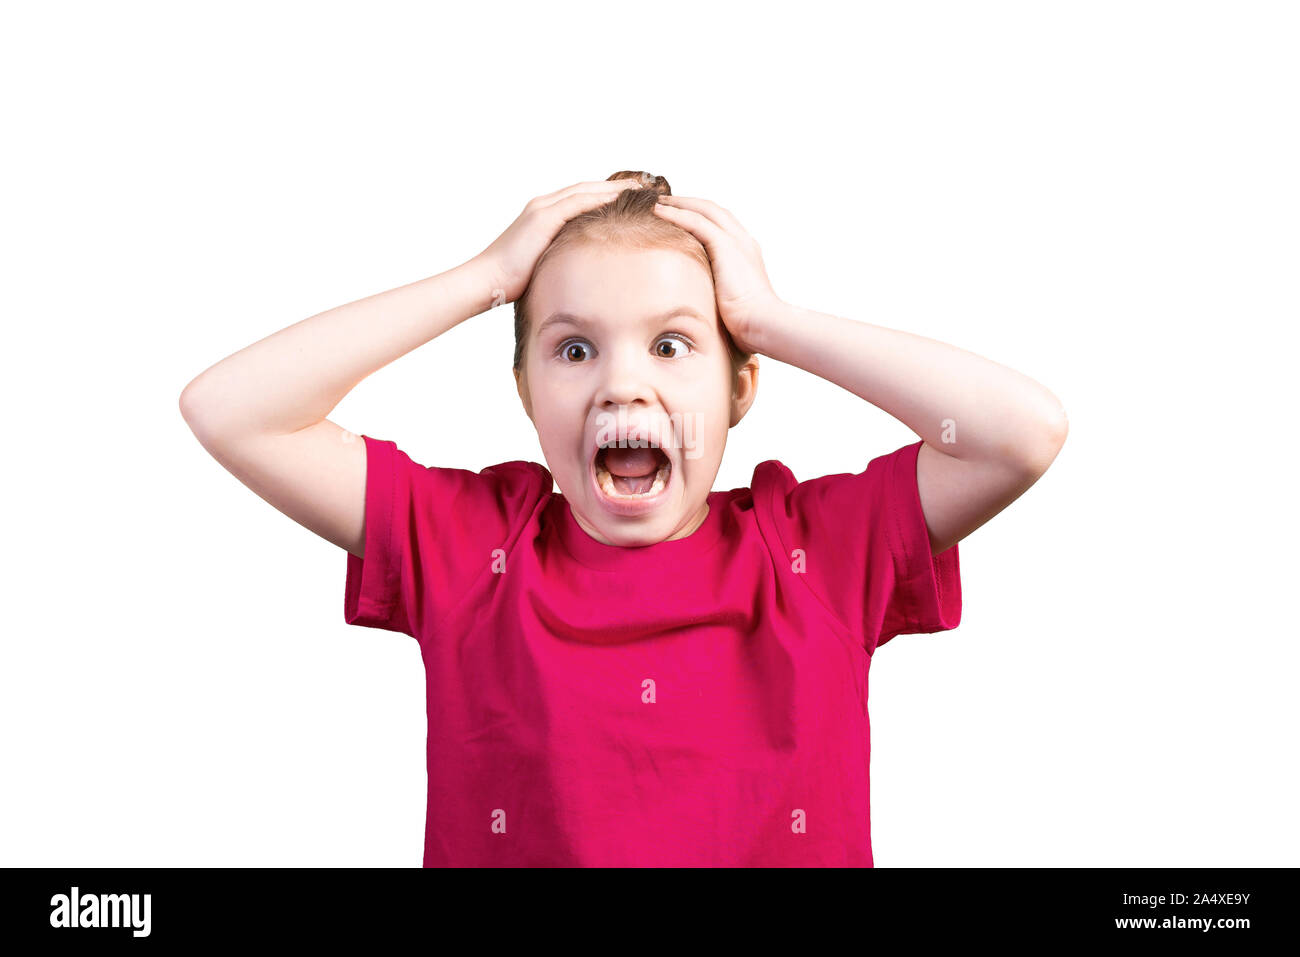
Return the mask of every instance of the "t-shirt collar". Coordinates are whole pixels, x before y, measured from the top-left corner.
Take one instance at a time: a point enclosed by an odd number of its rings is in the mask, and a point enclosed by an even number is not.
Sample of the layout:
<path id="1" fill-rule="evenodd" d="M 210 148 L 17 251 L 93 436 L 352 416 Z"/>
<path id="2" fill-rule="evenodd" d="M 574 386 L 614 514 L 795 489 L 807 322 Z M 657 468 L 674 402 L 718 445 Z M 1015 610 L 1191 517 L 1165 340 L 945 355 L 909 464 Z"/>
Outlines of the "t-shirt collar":
<path id="1" fill-rule="evenodd" d="M 555 492 L 549 509 L 561 544 L 575 560 L 588 567 L 600 569 L 626 568 L 635 565 L 643 567 L 646 561 L 669 563 L 696 557 L 716 545 L 721 536 L 727 516 L 728 492 L 713 491 L 708 496 L 709 511 L 700 526 L 690 536 L 641 546 L 619 546 L 602 543 L 591 537 L 578 523 L 567 500 L 561 493 Z"/>

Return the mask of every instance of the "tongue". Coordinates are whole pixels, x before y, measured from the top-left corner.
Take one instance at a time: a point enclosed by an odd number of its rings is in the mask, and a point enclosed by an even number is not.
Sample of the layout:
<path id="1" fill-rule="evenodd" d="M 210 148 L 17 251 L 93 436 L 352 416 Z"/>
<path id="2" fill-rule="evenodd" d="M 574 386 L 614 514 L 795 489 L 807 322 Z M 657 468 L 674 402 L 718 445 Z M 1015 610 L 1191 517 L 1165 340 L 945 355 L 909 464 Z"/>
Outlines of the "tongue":
<path id="1" fill-rule="evenodd" d="M 661 453 L 651 448 L 609 448 L 604 453 L 604 466 L 610 474 L 613 485 L 622 494 L 644 494 L 652 488 L 661 460 Z"/>
<path id="2" fill-rule="evenodd" d="M 610 448 L 605 451 L 605 466 L 612 476 L 633 477 L 653 476 L 659 467 L 661 454 L 651 448 Z"/>

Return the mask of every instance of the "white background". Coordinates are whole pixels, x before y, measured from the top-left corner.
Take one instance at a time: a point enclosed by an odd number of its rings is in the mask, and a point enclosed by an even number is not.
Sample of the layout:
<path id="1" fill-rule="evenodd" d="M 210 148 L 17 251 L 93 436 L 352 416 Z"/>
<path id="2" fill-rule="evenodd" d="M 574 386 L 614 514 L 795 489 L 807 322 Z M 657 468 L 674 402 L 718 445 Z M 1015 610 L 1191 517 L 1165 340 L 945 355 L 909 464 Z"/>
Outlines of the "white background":
<path id="1" fill-rule="evenodd" d="M 775 291 L 789 302 L 947 341 L 1037 378 L 1064 402 L 1072 432 L 1052 470 L 1016 504 L 961 543 L 964 607 L 958 630 L 898 638 L 880 650 L 871 671 L 873 837 L 877 866 L 1300 865 L 1296 817 L 1295 394 L 1298 247 L 1297 24 L 1293 5 L 1260 3 L 380 4 L 6 4 L 0 31 L 4 123 L 3 276 L 6 535 L 0 687 L 0 865 L 421 865 L 424 832 L 426 727 L 422 660 L 411 637 L 343 624 L 346 554 L 267 506 L 202 449 L 177 410 L 181 388 L 216 361 L 306 316 L 452 268 L 482 250 L 534 196 L 630 167 L 666 175 L 676 194 L 711 198 L 732 210 L 762 246 Z M 329 416 L 349 430 L 394 440 L 420 463 L 474 468 L 542 453 L 513 388 L 511 307 L 473 318 L 366 379 Z M 780 458 L 802 479 L 861 468 L 916 437 L 885 412 L 806 372 L 764 359 L 758 404 L 732 435 L 715 488 L 747 485 L 756 462 Z"/>

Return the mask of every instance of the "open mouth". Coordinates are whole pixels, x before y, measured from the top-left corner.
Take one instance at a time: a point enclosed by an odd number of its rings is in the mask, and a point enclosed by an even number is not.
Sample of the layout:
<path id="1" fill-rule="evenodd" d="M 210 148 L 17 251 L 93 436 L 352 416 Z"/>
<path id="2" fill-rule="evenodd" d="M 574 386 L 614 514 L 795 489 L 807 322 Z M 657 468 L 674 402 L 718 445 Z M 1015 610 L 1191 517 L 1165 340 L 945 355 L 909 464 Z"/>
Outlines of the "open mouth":
<path id="1" fill-rule="evenodd" d="M 593 466 L 597 487 L 611 501 L 633 502 L 654 499 L 667 487 L 672 468 L 671 459 L 658 447 L 624 448 L 607 446 L 598 449 L 593 460 Z"/>

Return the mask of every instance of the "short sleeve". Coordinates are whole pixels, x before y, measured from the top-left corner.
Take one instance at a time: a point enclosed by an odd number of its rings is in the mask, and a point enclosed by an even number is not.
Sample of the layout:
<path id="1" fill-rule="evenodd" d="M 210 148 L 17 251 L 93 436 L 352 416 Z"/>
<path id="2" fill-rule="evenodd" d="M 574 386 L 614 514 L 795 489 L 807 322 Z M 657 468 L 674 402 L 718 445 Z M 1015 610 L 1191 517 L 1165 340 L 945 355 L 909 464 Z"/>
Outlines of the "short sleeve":
<path id="1" fill-rule="evenodd" d="M 495 465 L 478 472 L 453 468 L 426 467 L 415 462 L 392 442 L 366 436 L 365 557 L 347 553 L 344 622 L 404 633 L 421 640 L 426 631 L 468 594 L 476 580 L 490 571 L 497 548 L 509 552 L 529 518 L 552 492 L 553 484 L 549 471 L 538 463 L 518 461 Z"/>
<path id="2" fill-rule="evenodd" d="M 768 509 L 784 560 L 828 610 L 837 616 L 869 653 L 899 634 L 933 633 L 958 627 L 961 611 L 959 550 L 957 544 L 934 556 L 919 496 L 916 469 L 921 440 L 870 461 L 862 473 L 840 473 L 798 483 L 788 468 L 775 460 L 761 464 L 755 472 L 755 505 Z"/>

